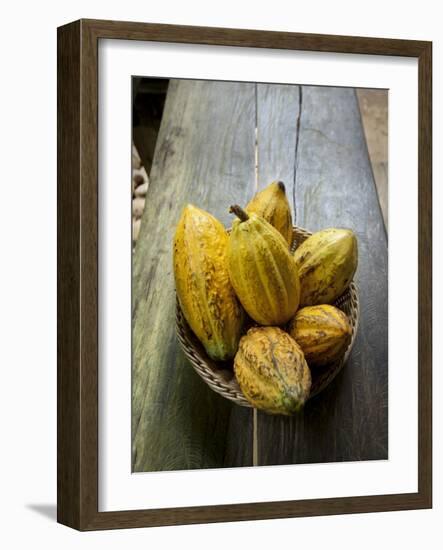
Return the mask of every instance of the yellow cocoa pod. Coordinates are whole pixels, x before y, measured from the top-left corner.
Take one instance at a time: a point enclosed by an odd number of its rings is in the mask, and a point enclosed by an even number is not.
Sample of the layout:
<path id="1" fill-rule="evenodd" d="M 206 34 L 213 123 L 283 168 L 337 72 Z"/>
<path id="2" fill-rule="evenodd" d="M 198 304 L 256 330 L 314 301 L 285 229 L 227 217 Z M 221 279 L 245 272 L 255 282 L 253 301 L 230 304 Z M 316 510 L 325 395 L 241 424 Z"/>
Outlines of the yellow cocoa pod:
<path id="1" fill-rule="evenodd" d="M 286 323 L 295 313 L 299 305 L 300 285 L 295 261 L 288 248 L 287 243 L 279 232 L 262 218 L 253 213 L 249 215 L 236 205 L 230 208 L 240 219 L 234 221 L 228 244 L 228 265 L 230 280 L 241 303 L 246 311 L 253 320 L 262 325 L 280 325 Z"/>
<path id="2" fill-rule="evenodd" d="M 234 360 L 234 371 L 241 390 L 247 399 L 255 408 L 263 410 L 269 413 L 289 415 L 298 411 L 304 404 L 310 393 L 311 381 L 311 374 L 301 349 L 298 345 L 286 332 L 276 327 L 254 327 L 249 330 L 246 335 L 241 338 L 239 348 Z"/>
<path id="3" fill-rule="evenodd" d="M 209 356 L 215 360 L 226 360 L 232 358 L 237 350 L 243 324 L 244 312 L 235 294 L 229 278 L 226 255 L 229 236 L 222 224 L 210 214 L 192 205 L 187 205 L 183 211 L 175 232 L 173 260 L 176 291 L 183 314 L 192 330 L 204 346 Z"/>
<path id="4" fill-rule="evenodd" d="M 341 358 L 346 350 L 350 342 L 352 333 L 351 326 L 347 317 L 341 310 L 331 305 L 324 305 L 308 306 L 300 309 L 296 314 L 290 324 L 288 332 L 300 346 L 309 365 L 323 366 L 333 362 Z"/>
<path id="5" fill-rule="evenodd" d="M 282 181 L 275 181 L 256 194 L 248 204 L 244 210 L 249 214 L 254 213 L 263 218 L 280 232 L 291 247 L 293 234 L 292 225 L 292 216 L 288 200 L 286 196 L 285 187 Z"/>
<path id="6" fill-rule="evenodd" d="M 342 229 L 330 228 L 315 233 L 304 241 L 295 251 L 294 256 L 299 273 L 301 288 L 300 306 L 323 304 L 333 303 L 347 288 L 351 282 L 357 268 L 358 258 L 357 240 L 355 234 L 350 229 Z"/>

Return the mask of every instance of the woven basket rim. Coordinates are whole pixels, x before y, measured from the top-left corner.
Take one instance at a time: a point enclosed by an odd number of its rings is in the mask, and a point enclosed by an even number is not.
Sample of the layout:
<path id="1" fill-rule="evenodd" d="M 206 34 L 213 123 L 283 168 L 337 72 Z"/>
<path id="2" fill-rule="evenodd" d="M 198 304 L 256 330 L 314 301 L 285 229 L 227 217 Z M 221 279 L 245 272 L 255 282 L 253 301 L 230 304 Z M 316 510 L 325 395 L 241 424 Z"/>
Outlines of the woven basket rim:
<path id="1" fill-rule="evenodd" d="M 253 408 L 243 394 L 235 378 L 232 367 L 232 360 L 225 363 L 215 362 L 208 357 L 203 347 L 194 334 L 185 319 L 178 300 L 176 298 L 176 326 L 177 336 L 184 353 L 197 373 L 212 390 L 241 406 Z M 356 284 L 353 280 L 346 291 L 333 304 L 346 314 L 350 322 L 352 330 L 351 340 L 342 358 L 334 363 L 324 367 L 311 369 L 313 383 L 308 401 L 319 394 L 329 385 L 342 369 L 347 361 L 352 350 L 358 329 L 359 315 L 359 298 Z M 296 245 L 303 241 L 312 234 L 309 230 L 293 225 L 293 241 L 291 252 L 295 249 Z"/>

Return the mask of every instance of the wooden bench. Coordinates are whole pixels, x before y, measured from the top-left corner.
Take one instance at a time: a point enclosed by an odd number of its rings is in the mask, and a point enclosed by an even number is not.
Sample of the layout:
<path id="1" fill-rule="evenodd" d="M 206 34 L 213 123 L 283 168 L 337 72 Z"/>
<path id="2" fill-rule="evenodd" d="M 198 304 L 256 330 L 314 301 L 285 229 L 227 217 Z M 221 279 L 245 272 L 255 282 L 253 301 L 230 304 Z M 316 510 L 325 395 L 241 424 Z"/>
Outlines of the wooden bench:
<path id="1" fill-rule="evenodd" d="M 241 466 L 386 459 L 388 455 L 388 332 L 387 236 L 374 183 L 354 89 L 184 80 L 170 82 L 150 177 L 150 184 L 133 264 L 133 471 L 176 470 Z M 271 416 L 235 405 L 212 392 L 194 371 L 183 355 L 175 333 L 175 296 L 172 265 L 172 238 L 182 207 L 189 202 L 208 210 L 229 227 L 233 219 L 227 210 L 232 203 L 246 204 L 254 192 L 276 179 L 284 180 L 296 224 L 312 231 L 331 226 L 352 228 L 359 238 L 359 266 L 356 279 L 360 294 L 361 314 L 358 336 L 348 364 L 327 389 L 307 404 L 303 412 L 292 418 Z"/>

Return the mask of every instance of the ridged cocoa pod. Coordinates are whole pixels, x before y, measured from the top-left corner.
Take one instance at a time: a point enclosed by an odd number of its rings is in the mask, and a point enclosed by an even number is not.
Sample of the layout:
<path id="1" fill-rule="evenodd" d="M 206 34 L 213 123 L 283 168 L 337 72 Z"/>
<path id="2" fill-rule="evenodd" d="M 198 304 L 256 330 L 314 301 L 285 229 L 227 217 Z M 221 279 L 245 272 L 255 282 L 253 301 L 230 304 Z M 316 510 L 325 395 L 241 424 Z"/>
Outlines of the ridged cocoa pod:
<path id="1" fill-rule="evenodd" d="M 255 327 L 248 330 L 246 335 L 241 338 L 239 348 L 234 360 L 234 371 L 241 390 L 253 407 L 274 414 L 290 415 L 295 413 L 303 406 L 309 395 L 311 386 L 311 374 L 301 349 L 295 341 L 284 331 L 276 327 Z"/>
<path id="2" fill-rule="evenodd" d="M 175 232 L 173 260 L 176 290 L 180 305 L 187 322 L 212 359 L 217 360 L 226 360 L 232 358 L 236 353 L 243 326 L 244 312 L 235 294 L 229 278 L 226 254 L 229 237 L 223 225 L 210 214 L 192 205 L 187 205 L 183 211 Z"/>
<path id="3" fill-rule="evenodd" d="M 351 282 L 357 268 L 358 258 L 357 240 L 355 234 L 350 229 L 338 229 L 332 228 L 316 232 L 302 243 L 295 251 L 294 256 L 299 273 L 301 289 L 300 306 L 323 304 L 333 303 L 347 288 Z"/>
<path id="4" fill-rule="evenodd" d="M 348 319 L 344 312 L 331 305 L 306 306 L 298 311 L 289 326 L 288 332 L 295 340 L 301 348 L 309 365 L 322 366 L 332 363 L 342 357 L 351 341 L 352 329 Z"/>
<path id="5" fill-rule="evenodd" d="M 254 213 L 263 218 L 280 232 L 290 247 L 292 243 L 293 232 L 291 211 L 288 200 L 286 196 L 285 187 L 282 181 L 275 181 L 270 184 L 260 192 L 256 193 L 244 210 L 249 214 Z"/>
<path id="6" fill-rule="evenodd" d="M 241 303 L 251 318 L 261 325 L 281 325 L 290 320 L 297 310 L 299 303 L 300 285 L 295 261 L 288 248 L 287 243 L 279 232 L 262 218 L 253 213 L 249 215 L 238 206 L 234 206 L 230 209 L 241 219 L 234 221 L 229 240 L 228 251 L 228 265 L 230 280 Z"/>

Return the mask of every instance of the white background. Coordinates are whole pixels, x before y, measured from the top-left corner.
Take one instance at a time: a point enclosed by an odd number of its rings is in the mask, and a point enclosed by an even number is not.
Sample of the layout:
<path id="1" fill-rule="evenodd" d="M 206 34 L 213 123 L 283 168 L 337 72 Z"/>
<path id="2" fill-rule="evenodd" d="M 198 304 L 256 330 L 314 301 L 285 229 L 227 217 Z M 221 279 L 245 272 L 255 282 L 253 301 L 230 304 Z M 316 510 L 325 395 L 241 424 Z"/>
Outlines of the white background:
<path id="1" fill-rule="evenodd" d="M 192 1 L 135 2 L 79 0 L 71 6 L 45 1 L 36 3 L 16 1 L 3 10 L 2 49 L 2 95 L 0 121 L 2 145 L 0 214 L 2 263 L 0 293 L 1 329 L 1 413 L 2 455 L 0 472 L 2 527 L 0 537 L 6 548 L 36 547 L 57 548 L 94 548 L 101 543 L 112 549 L 131 544 L 165 548 L 175 545 L 185 548 L 223 548 L 247 543 L 255 548 L 268 548 L 277 544 L 328 546 L 334 548 L 415 548 L 419 547 L 436 548 L 441 544 L 441 524 L 443 517 L 441 464 L 443 458 L 441 346 L 442 320 L 437 307 L 442 305 L 441 286 L 435 288 L 434 401 L 434 511 L 422 511 L 210 525 L 80 534 L 54 523 L 56 444 L 56 293 L 56 26 L 80 17 L 86 17 L 326 33 L 434 40 L 434 182 L 442 182 L 442 162 L 436 154 L 443 149 L 441 99 L 443 95 L 442 64 L 443 44 L 438 3 L 433 1 L 391 3 L 375 0 L 366 3 L 346 1 L 300 3 L 275 1 L 261 8 L 257 2 L 236 0 L 213 3 Z M 435 282 L 442 279 L 442 194 L 441 185 L 435 184 L 434 196 L 435 226 L 434 232 Z"/>
<path id="2" fill-rule="evenodd" d="M 417 492 L 417 255 L 410 257 L 408 272 L 404 273 L 404 259 L 417 244 L 417 61 L 412 59 L 299 52 L 287 55 L 254 49 L 143 43 L 113 40 L 101 42 L 99 58 L 100 73 L 99 96 L 99 195 L 100 240 L 99 255 L 99 324 L 99 405 L 99 511 L 268 501 Z M 390 204 L 389 257 L 389 396 L 389 460 L 332 464 L 203 470 L 188 472 L 155 472 L 131 474 L 131 341 L 131 252 L 130 248 L 131 214 L 128 204 L 128 188 L 124 185 L 131 168 L 130 136 L 131 116 L 131 75 L 149 72 L 154 75 L 196 78 L 282 82 L 298 82 L 339 86 L 371 86 L 389 89 L 389 200 Z M 409 316 L 404 316 L 404 296 L 409 295 Z M 409 224 L 409 239 L 404 239 L 403 226 Z"/>

